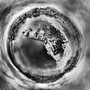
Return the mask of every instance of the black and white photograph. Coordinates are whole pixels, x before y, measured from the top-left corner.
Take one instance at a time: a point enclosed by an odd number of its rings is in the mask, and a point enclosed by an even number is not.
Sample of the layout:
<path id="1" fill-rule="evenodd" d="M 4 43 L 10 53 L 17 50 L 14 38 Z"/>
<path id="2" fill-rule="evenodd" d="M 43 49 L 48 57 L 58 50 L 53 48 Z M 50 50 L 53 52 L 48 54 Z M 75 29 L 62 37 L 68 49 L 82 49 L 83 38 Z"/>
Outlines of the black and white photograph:
<path id="1" fill-rule="evenodd" d="M 90 0 L 0 0 L 0 90 L 90 90 L 90 29 Z"/>

